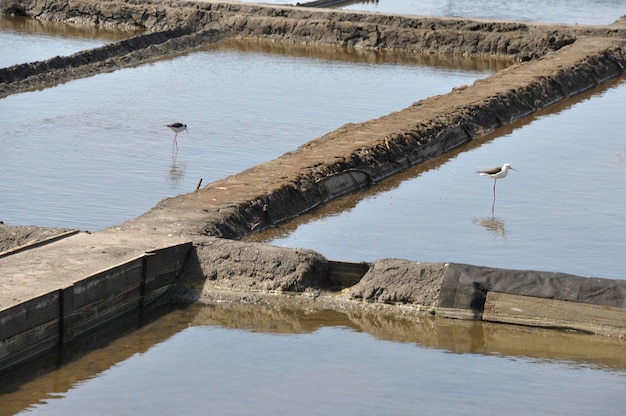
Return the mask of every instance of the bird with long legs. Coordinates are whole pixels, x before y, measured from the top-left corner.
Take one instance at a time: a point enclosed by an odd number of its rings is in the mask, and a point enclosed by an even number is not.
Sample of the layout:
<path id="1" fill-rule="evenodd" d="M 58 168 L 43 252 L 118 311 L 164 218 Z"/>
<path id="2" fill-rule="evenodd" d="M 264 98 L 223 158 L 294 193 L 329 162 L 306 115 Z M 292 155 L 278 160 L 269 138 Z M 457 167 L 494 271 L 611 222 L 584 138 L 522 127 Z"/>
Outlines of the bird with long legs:
<path id="1" fill-rule="evenodd" d="M 176 149 L 176 153 L 178 150 L 177 137 L 178 133 L 182 132 L 183 131 L 187 131 L 189 134 L 187 127 L 187 125 L 179 122 L 178 122 L 167 125 L 165 126 L 168 127 L 175 132 L 175 135 L 173 140 L 173 144 Z"/>
<path id="2" fill-rule="evenodd" d="M 498 179 L 506 178 L 509 170 L 515 170 L 509 163 L 505 163 L 502 167 L 497 167 L 476 172 L 483 176 L 487 176 L 494 179 L 493 191 L 493 195 L 492 214 L 493 215 L 495 207 L 496 193 L 496 184 Z"/>

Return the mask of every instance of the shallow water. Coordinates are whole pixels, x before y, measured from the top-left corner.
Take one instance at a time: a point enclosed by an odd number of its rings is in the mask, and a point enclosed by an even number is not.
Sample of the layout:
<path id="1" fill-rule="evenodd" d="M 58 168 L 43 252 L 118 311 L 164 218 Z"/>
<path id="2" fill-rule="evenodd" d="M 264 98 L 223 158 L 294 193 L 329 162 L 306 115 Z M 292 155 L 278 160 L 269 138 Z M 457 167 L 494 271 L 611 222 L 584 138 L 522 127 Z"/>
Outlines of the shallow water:
<path id="1" fill-rule="evenodd" d="M 622 0 L 587 1 L 581 0 L 559 0 L 555 1 L 531 0 L 510 0 L 506 1 L 490 0 L 478 2 L 471 0 L 449 0 L 445 1 L 431 0 L 369 0 L 367 1 L 355 1 L 351 4 L 340 7 L 341 9 L 359 11 L 370 11 L 384 13 L 411 14 L 425 16 L 460 17 L 552 23 L 602 25 L 610 24 L 622 16 L 626 14 L 626 1 Z"/>
<path id="2" fill-rule="evenodd" d="M 131 32 L 110 31 L 87 26 L 75 26 L 54 22 L 42 22 L 35 19 L 23 17 L 0 16 L 0 68 L 8 67 L 13 65 L 49 59 L 58 56 L 70 55 L 79 51 L 97 47 L 132 36 Z"/>
<path id="3" fill-rule="evenodd" d="M 598 25 L 610 24 L 622 16 L 626 14 L 626 0 L 598 0 L 594 1 L 574 0 L 558 0 L 549 2 L 541 0 L 509 0 L 505 2 L 494 0 L 485 0 L 478 2 L 471 0 L 364 0 L 360 1 L 356 0 L 341 5 L 336 8 L 345 10 L 400 14 L 408 14 L 420 16 L 455 17 L 461 17 L 532 22 Z M 279 5 L 296 4 L 292 2 L 277 0 L 265 0 L 261 1 L 246 0 L 242 3 L 261 3 Z"/>
<path id="4" fill-rule="evenodd" d="M 21 389 L 0 396 L 0 415 L 19 414 L 49 415 L 88 414 L 96 415 L 201 414 L 211 413 L 237 415 L 250 414 L 290 414 L 309 415 L 352 414 L 356 415 L 413 414 L 418 407 L 421 413 L 448 414 L 501 414 L 504 406 L 507 414 L 617 414 L 624 404 L 623 392 L 626 387 L 626 366 L 623 343 L 581 334 L 424 317 L 415 321 L 378 315 L 331 312 L 303 312 L 297 309 L 265 307 L 261 305 L 222 305 L 214 307 L 197 306 L 173 312 L 117 340 L 100 339 L 108 348 L 86 353 L 68 362 L 59 370 L 23 384 Z"/>
<path id="5" fill-rule="evenodd" d="M 163 198 L 193 191 L 201 178 L 205 184 L 277 157 L 348 122 L 363 121 L 383 115 L 431 95 L 449 92 L 454 86 L 470 83 L 493 72 L 500 64 L 463 59 L 446 60 L 368 52 L 341 52 L 334 48 L 273 47 L 265 42 L 260 44 L 233 42 L 228 45 L 150 64 L 72 81 L 53 88 L 13 95 L 0 100 L 0 162 L 3 168 L 0 184 L 0 219 L 11 225 L 60 226 L 92 230 L 114 225 L 144 213 Z M 178 136 L 179 150 L 174 156 L 172 142 L 174 135 L 165 125 L 177 121 L 183 122 L 190 127 Z"/>

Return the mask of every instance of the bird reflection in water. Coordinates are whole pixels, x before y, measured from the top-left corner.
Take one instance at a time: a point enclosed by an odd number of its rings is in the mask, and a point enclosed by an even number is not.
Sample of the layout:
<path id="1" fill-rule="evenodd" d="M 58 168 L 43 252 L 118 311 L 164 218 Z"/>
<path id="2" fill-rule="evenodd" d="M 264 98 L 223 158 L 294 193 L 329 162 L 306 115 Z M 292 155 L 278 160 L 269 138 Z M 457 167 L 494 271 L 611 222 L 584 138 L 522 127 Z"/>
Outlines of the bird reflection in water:
<path id="1" fill-rule="evenodd" d="M 476 218 L 472 221 L 476 224 L 481 226 L 490 232 L 501 238 L 505 238 L 506 231 L 505 230 L 505 225 L 504 221 L 494 216 L 490 217 L 482 218 Z"/>
<path id="2" fill-rule="evenodd" d="M 185 167 L 184 163 L 177 162 L 177 153 L 172 155 L 172 162 L 168 174 L 168 179 L 173 182 L 178 182 L 184 178 L 185 171 Z"/>

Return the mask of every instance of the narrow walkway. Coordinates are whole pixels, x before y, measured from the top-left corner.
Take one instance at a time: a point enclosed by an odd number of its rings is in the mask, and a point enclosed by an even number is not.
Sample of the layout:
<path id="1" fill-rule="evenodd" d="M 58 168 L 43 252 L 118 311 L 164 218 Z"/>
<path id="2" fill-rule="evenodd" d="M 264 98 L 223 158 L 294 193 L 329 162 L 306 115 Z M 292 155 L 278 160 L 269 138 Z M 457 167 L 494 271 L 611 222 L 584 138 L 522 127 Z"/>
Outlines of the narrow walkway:
<path id="1" fill-rule="evenodd" d="M 169 238 L 161 236 L 157 239 L 152 236 L 129 233 L 118 234 L 108 233 L 92 233 L 81 232 L 62 239 L 58 241 L 28 249 L 24 248 L 14 254 L 4 255 L 0 259 L 0 311 L 43 294 L 66 287 L 87 277 L 143 255 L 144 253 L 184 243 L 188 241 L 180 237 Z"/>

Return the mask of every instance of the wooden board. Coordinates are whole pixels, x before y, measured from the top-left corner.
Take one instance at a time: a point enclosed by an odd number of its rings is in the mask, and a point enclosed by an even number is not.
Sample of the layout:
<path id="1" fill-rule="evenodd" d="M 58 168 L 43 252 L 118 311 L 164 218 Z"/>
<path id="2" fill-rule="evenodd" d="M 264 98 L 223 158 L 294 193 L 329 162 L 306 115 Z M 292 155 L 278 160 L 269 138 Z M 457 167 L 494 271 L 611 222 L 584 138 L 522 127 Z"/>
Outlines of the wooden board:
<path id="1" fill-rule="evenodd" d="M 626 337 L 626 308 L 620 308 L 567 301 L 540 298 L 493 292 L 488 292 L 483 313 L 483 320 L 490 321 L 525 325 L 579 330 L 596 334 L 615 336 L 622 338 Z"/>

